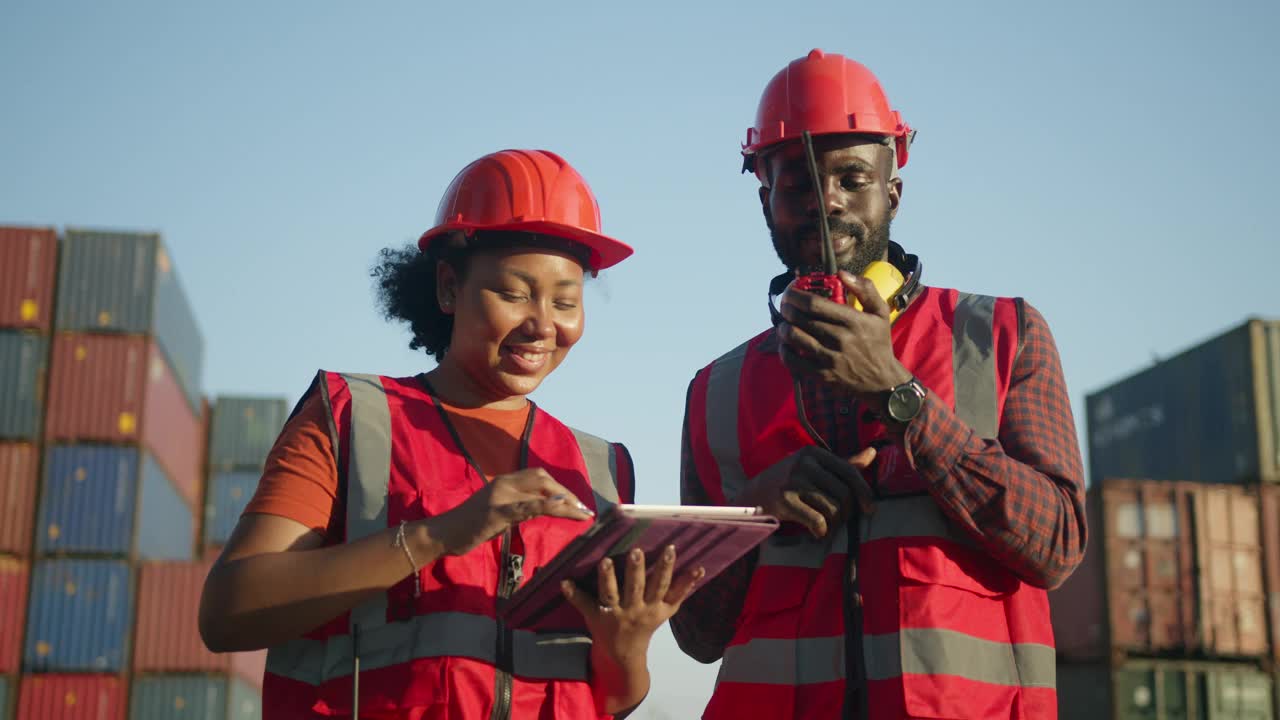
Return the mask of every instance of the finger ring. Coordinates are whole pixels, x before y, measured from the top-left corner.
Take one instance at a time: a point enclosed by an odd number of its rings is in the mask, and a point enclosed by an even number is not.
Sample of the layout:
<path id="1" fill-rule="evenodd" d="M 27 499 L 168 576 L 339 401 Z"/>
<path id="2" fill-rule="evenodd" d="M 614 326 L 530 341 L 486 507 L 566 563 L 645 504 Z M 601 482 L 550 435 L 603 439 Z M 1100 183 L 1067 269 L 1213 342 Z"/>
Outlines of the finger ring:
<path id="1" fill-rule="evenodd" d="M 598 605 L 599 611 L 603 613 L 612 613 L 614 608 L 602 604 Z"/>

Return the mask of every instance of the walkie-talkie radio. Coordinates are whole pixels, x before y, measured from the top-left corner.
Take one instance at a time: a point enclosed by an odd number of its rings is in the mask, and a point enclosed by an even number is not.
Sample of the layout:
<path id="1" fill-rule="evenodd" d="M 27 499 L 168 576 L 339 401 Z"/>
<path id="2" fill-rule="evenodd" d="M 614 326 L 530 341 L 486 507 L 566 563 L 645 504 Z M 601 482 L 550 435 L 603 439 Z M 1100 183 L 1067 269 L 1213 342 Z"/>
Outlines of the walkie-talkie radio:
<path id="1" fill-rule="evenodd" d="M 793 288 L 825 297 L 834 302 L 844 304 L 845 298 L 844 287 L 838 275 L 838 268 L 830 236 L 825 201 L 810 132 L 805 130 L 802 134 L 802 141 L 806 156 L 808 171 L 816 198 L 819 217 L 819 230 L 821 242 L 821 267 L 801 273 L 792 284 Z"/>

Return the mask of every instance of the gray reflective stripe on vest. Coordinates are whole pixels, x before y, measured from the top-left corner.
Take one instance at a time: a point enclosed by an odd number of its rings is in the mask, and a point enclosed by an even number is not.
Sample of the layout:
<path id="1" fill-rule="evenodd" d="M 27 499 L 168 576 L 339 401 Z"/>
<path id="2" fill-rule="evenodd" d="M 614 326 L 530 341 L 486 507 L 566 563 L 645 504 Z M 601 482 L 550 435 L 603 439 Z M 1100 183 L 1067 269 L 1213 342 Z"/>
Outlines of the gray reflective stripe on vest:
<path id="1" fill-rule="evenodd" d="M 746 353 L 749 345 L 749 340 L 717 360 L 711 365 L 708 378 L 705 425 L 708 443 L 719 468 L 722 492 L 731 504 L 742 493 L 747 479 L 742 468 L 738 434 L 738 414 L 741 376 Z"/>
<path id="2" fill-rule="evenodd" d="M 620 502 L 617 488 L 617 449 L 612 443 L 585 432 L 570 428 L 578 444 L 586 466 L 594 496 L 597 514 Z"/>
<path id="3" fill-rule="evenodd" d="M 888 634 L 864 636 L 864 655 L 868 680 L 887 680 L 907 674 L 954 676 L 980 682 L 1019 687 L 1054 687 L 1056 669 L 1054 648 L 1045 645 L 1029 643 L 1010 644 L 995 642 L 951 630 L 914 628 Z M 757 639 L 727 648 L 717 682 L 734 682 L 779 685 L 799 685 L 839 681 L 845 678 L 843 636 L 796 640 L 780 639 Z"/>
<path id="4" fill-rule="evenodd" d="M 912 628 L 881 635 L 864 636 L 864 655 L 868 680 L 890 679 L 905 674 L 945 675 L 962 677 L 974 681 L 1009 686 L 1054 688 L 1056 676 L 1056 660 L 1054 647 L 1034 643 L 1005 643 L 987 640 L 953 630 Z"/>
<path id="5" fill-rule="evenodd" d="M 361 671 L 388 667 L 417 659 L 441 657 L 467 657 L 496 665 L 497 623 L 493 618 L 460 612 L 445 612 L 412 617 L 409 621 L 386 624 L 367 630 L 362 626 L 360 637 Z M 535 678 L 586 680 L 589 676 L 590 637 L 581 634 L 514 631 L 513 670 L 516 675 Z M 314 686 L 351 674 L 351 636 L 341 636 L 325 641 L 302 639 L 271 650 L 267 663 L 267 672 Z"/>
<path id="6" fill-rule="evenodd" d="M 716 684 L 723 682 L 787 685 L 801 685 L 843 680 L 845 676 L 845 662 L 844 641 L 842 637 L 824 637 L 801 640 L 757 638 L 743 644 L 731 646 L 725 649 L 723 660 Z"/>
<path id="7" fill-rule="evenodd" d="M 998 394 L 996 384 L 996 365 L 994 355 L 994 314 L 996 298 L 960 292 L 954 315 L 953 338 L 953 362 L 955 409 L 956 415 L 982 438 L 995 438 L 998 434 Z"/>
<path id="8" fill-rule="evenodd" d="M 974 541 L 951 523 L 931 495 L 918 495 L 877 501 L 874 513 L 862 516 L 859 526 L 861 542 L 865 543 L 878 540 L 902 537 L 928 537 L 950 540 L 961 544 L 972 545 Z"/>
<path id="9" fill-rule="evenodd" d="M 381 378 L 375 375 L 343 374 L 351 396 L 351 429 L 346 505 L 346 531 L 348 543 L 385 531 L 387 527 L 387 499 L 391 462 L 391 426 L 390 409 Z M 378 593 L 368 601 L 354 608 L 350 614 L 350 625 L 359 627 L 361 636 L 386 623 L 387 601 L 385 593 Z"/>
<path id="10" fill-rule="evenodd" d="M 780 535 L 776 533 L 770 536 L 761 544 L 758 562 L 760 566 L 796 567 L 800 568 L 817 569 L 821 567 L 829 556 L 834 554 L 845 555 L 848 543 L 848 533 L 847 526 L 842 524 L 830 537 L 821 539 L 813 538 L 810 534 Z"/>
<path id="11" fill-rule="evenodd" d="M 859 523 L 860 541 L 864 543 L 879 540 L 901 537 L 930 537 L 948 540 L 971 547 L 975 542 L 949 522 L 930 495 L 908 497 L 880 500 L 873 514 L 862 516 Z M 830 539 L 815 539 L 808 535 L 771 535 L 761 546 L 759 564 L 763 565 L 819 569 L 831 554 L 845 554 L 847 547 L 847 526 L 842 525 Z"/>

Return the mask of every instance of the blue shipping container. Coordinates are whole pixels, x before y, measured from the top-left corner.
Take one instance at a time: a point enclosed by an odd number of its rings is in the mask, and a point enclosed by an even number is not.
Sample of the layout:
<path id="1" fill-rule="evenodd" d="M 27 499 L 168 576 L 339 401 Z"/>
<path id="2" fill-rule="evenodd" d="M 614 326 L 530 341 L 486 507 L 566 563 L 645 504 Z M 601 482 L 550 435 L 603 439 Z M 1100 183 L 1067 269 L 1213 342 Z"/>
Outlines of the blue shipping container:
<path id="1" fill-rule="evenodd" d="M 132 684 L 129 718 L 133 720 L 261 720 L 261 694 L 241 680 L 222 676 L 184 675 L 137 677 Z"/>
<path id="2" fill-rule="evenodd" d="M 210 479 L 207 501 L 205 507 L 204 542 L 206 546 L 223 546 L 228 540 L 246 506 L 256 490 L 261 474 L 257 471 L 215 473 Z"/>
<path id="3" fill-rule="evenodd" d="M 28 672 L 87 672 L 110 673 L 123 671 L 127 666 L 133 616 L 133 576 L 130 566 L 124 561 L 49 559 L 36 561 L 32 574 L 24 656 L 24 670 Z"/>
<path id="4" fill-rule="evenodd" d="M 46 460 L 45 479 L 38 512 L 37 551 L 42 554 L 70 553 L 111 555 L 142 559 L 190 559 L 193 554 L 194 517 L 173 484 L 151 455 L 136 448 L 101 445 L 70 445 L 50 447 Z"/>
<path id="5" fill-rule="evenodd" d="M 64 236 L 58 285 L 56 327 L 61 330 L 150 334 L 156 337 L 194 411 L 200 413 L 204 343 L 194 315 L 167 250 L 158 234 L 68 229 Z"/>
<path id="6" fill-rule="evenodd" d="M 44 387 L 48 358 L 48 340 L 44 336 L 15 331 L 0 331 L 0 438 L 28 440 L 36 440 L 41 434 Z"/>

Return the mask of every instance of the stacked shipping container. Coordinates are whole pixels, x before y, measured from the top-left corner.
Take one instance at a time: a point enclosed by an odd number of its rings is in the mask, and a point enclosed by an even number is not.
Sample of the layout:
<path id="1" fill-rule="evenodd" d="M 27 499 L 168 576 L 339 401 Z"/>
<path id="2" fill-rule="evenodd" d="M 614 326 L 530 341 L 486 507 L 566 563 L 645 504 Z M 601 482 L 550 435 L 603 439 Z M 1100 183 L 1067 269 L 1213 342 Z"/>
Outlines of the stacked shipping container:
<path id="1" fill-rule="evenodd" d="M 211 418 L 208 457 L 208 492 L 205 506 L 203 539 L 205 556 L 215 555 L 228 539 L 239 517 L 255 490 L 268 455 L 288 416 L 289 406 L 283 398 L 223 396 L 216 399 Z"/>
<path id="2" fill-rule="evenodd" d="M 33 227 L 0 227 L 0 718 L 8 718 L 17 693 L 31 566 L 32 521 L 37 500 L 45 385 L 54 305 L 58 238 L 54 229 Z"/>
<path id="3" fill-rule="evenodd" d="M 1280 434 L 1280 323 L 1251 319 L 1239 327 L 1087 397 L 1091 487 L 1089 493 L 1090 546 L 1080 569 L 1050 597 L 1059 655 L 1060 710 L 1063 718 L 1276 718 L 1275 671 L 1280 661 L 1280 493 Z"/>
<path id="4" fill-rule="evenodd" d="M 99 504 L 85 502 L 85 496 L 114 501 L 113 544 L 105 553 L 146 559 L 154 548 L 168 548 L 159 557 L 190 558 L 194 552 L 196 519 L 203 491 L 201 469 L 206 415 L 198 387 L 203 350 L 200 335 L 166 250 L 157 235 L 70 230 L 64 239 L 58 286 L 57 335 L 52 348 L 46 438 L 49 445 L 37 538 L 52 552 L 104 552 L 103 547 L 82 548 L 66 538 L 67 526 L 88 522 L 82 510 Z"/>
<path id="5" fill-rule="evenodd" d="M 190 391 L 198 389 L 198 374 L 183 378 L 161 348 L 163 343 L 189 357 L 177 342 L 195 337 L 193 369 L 199 371 L 200 337 L 158 236 L 72 231 L 64 239 L 61 248 L 44 426 L 44 460 L 34 536 L 37 559 L 33 567 L 23 657 L 25 677 L 19 694 L 19 720 L 47 711 L 57 696 L 92 694 L 101 711 L 122 718 L 128 689 L 136 605 L 137 561 L 150 557 L 193 557 L 204 418 Z M 185 328 L 176 321 L 161 324 L 157 296 L 162 285 Z M 51 694 L 41 701 L 40 687 Z"/>
<path id="6" fill-rule="evenodd" d="M 204 650 L 196 625 L 199 594 L 209 563 L 194 561 L 206 496 L 207 406 L 200 391 L 203 342 L 167 251 L 158 235 L 70 230 L 60 243 L 52 228 L 0 227 L 0 719 L 87 718 L 109 720 L 192 717 L 250 720 L 259 716 L 264 653 L 215 655 Z M 228 424 L 231 433 L 255 440 L 283 422 L 282 401 L 256 401 L 248 428 Z M 257 478 L 243 490 L 251 494 Z"/>
<path id="7" fill-rule="evenodd" d="M 205 649 L 197 630 L 199 600 L 203 584 L 212 562 L 170 562 L 154 561 L 142 564 L 140 575 L 138 619 L 135 638 L 132 720 L 156 720 L 187 716 L 172 712 L 176 706 L 191 703 L 205 703 L 203 712 L 215 713 L 190 716 L 209 719 L 240 718 L 258 711 L 258 704 L 252 700 L 261 692 L 266 652 L 214 654 Z"/>
<path id="8" fill-rule="evenodd" d="M 139 617 L 136 633 L 131 720 L 156 720 L 173 717 L 192 717 L 237 720 L 260 715 L 260 692 L 265 664 L 265 652 L 214 655 L 206 651 L 197 633 L 197 609 L 204 579 L 257 485 L 267 455 L 284 423 L 288 408 L 283 398 L 219 397 L 212 410 L 206 464 L 208 474 L 207 491 L 204 507 L 203 560 L 191 562 L 147 562 L 142 565 L 139 587 Z"/>

